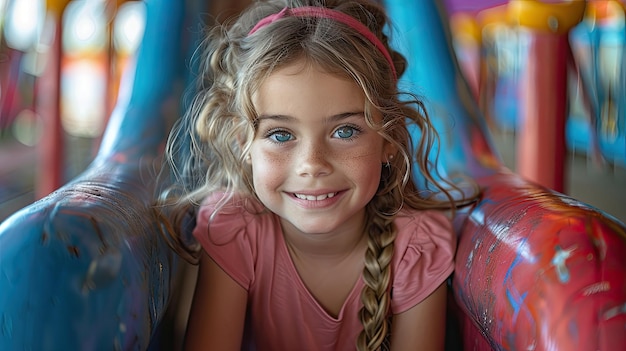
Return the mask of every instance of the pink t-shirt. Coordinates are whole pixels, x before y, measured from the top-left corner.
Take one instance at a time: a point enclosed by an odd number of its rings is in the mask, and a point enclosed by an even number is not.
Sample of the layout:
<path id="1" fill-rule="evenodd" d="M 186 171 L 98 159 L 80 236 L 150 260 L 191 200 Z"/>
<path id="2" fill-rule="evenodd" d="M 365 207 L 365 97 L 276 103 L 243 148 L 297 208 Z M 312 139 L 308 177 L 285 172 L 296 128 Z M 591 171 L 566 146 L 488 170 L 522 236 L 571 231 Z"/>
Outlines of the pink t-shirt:
<path id="1" fill-rule="evenodd" d="M 364 284 L 359 278 L 336 318 L 328 314 L 307 289 L 298 274 L 289 254 L 278 217 L 270 212 L 259 214 L 246 211 L 240 200 L 232 200 L 210 221 L 214 208 L 208 201 L 200 208 L 193 234 L 207 252 L 230 277 L 248 291 L 248 317 L 244 345 L 252 345 L 251 350 L 355 350 L 355 341 L 362 328 L 357 315 L 361 307 L 360 294 Z M 395 221 L 398 231 L 394 245 L 392 298 L 391 309 L 393 314 L 404 312 L 419 303 L 435 290 L 453 272 L 453 260 L 456 244 L 449 220 L 441 213 L 433 211 L 400 212 Z"/>

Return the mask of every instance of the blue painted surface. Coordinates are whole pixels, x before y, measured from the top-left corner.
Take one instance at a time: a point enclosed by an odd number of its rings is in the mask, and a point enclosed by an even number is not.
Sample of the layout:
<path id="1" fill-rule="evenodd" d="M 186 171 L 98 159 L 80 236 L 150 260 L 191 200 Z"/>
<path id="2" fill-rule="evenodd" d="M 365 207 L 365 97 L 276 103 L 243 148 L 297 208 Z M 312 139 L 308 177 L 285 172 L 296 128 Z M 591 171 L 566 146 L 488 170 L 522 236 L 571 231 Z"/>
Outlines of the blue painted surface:
<path id="1" fill-rule="evenodd" d="M 54 193 L 14 214 L 0 225 L 0 350 L 146 350 L 172 296 L 174 278 L 180 259 L 169 249 L 160 235 L 150 211 L 155 193 L 169 181 L 166 177 L 156 179 L 165 139 L 173 122 L 180 114 L 181 89 L 185 85 L 189 67 L 186 58 L 193 40 L 187 21 L 198 14 L 197 8 L 178 0 L 148 0 L 145 37 L 139 50 L 136 68 L 123 84 L 119 102 L 112 115 L 97 157 L 84 173 Z"/>
<path id="2" fill-rule="evenodd" d="M 391 0 L 384 2 L 393 23 L 390 32 L 393 46 L 409 60 L 408 69 L 400 79 L 399 84 L 401 89 L 410 91 L 423 98 L 428 112 L 439 135 L 440 141 L 438 147 L 434 149 L 432 155 L 439 154 L 439 164 L 438 171 L 442 178 L 454 179 L 460 174 L 475 177 L 480 177 L 492 174 L 500 167 L 501 162 L 494 148 L 482 116 L 466 82 L 462 77 L 452 49 L 447 23 L 443 23 L 441 14 L 443 10 L 431 1 L 413 1 Z M 421 183 L 423 187 L 427 187 L 426 182 L 420 174 L 416 174 L 417 181 Z"/>
<path id="3" fill-rule="evenodd" d="M 568 122 L 568 144 L 571 148 L 591 151 L 595 148 L 599 149 L 601 155 L 610 162 L 623 167 L 626 165 L 626 23 L 622 17 L 621 21 L 602 23 L 593 23 L 585 20 L 571 30 L 570 35 L 570 42 L 576 54 L 584 92 L 590 101 L 591 117 L 571 118 Z M 615 64 L 615 70 L 606 64 Z"/>

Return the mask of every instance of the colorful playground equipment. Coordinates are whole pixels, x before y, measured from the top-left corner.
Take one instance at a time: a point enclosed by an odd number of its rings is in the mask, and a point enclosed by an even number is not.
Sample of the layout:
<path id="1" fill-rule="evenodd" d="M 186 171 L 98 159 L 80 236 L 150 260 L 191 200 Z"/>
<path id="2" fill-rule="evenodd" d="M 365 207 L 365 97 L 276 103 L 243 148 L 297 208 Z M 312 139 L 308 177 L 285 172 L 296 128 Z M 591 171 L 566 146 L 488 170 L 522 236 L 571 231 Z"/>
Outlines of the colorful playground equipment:
<path id="1" fill-rule="evenodd" d="M 176 303 L 182 260 L 169 248 L 152 216 L 151 206 L 161 190 L 173 180 L 158 176 L 164 143 L 171 126 L 185 107 L 184 87 L 189 85 L 193 71 L 189 63 L 199 32 L 196 25 L 206 20 L 208 1 L 146 0 L 146 30 L 134 68 L 124 79 L 96 159 L 83 173 L 44 198 L 20 210 L 0 225 L 0 349 L 67 350 L 159 350 L 164 344 L 166 309 Z M 399 84 L 422 96 L 440 134 L 440 173 L 451 180 L 473 177 L 482 190 L 481 199 L 462 208 L 454 223 L 459 238 L 455 272 L 452 278 L 450 343 L 460 335 L 462 350 L 535 350 L 539 351 L 600 350 L 626 349 L 626 225 L 606 213 L 508 171 L 493 148 L 483 115 L 456 61 L 444 16 L 435 2 L 390 0 L 384 2 L 393 21 L 394 44 L 411 62 Z"/>
<path id="2" fill-rule="evenodd" d="M 70 182 L 1 224 L 0 245 L 0 350 L 7 350 L 143 350 L 147 349 L 168 305 L 179 260 L 157 233 L 158 229 L 151 216 L 150 207 L 158 188 L 156 173 L 166 134 L 179 113 L 181 87 L 185 85 L 189 68 L 184 59 L 189 56 L 183 44 L 191 45 L 194 40 L 183 21 L 203 13 L 203 9 L 177 1 L 159 1 L 147 2 L 149 32 L 143 41 L 138 66 L 126 75 L 96 158 L 85 172 Z M 190 42 L 180 43 L 185 36 Z"/>
<path id="3" fill-rule="evenodd" d="M 86 1 L 52 0 L 4 0 L 0 4 L 2 34 L 0 73 L 0 137 L 0 141 L 25 146 L 20 148 L 37 170 L 30 183 L 35 185 L 22 190 L 27 193 L 34 186 L 34 198 L 38 199 L 47 195 L 78 173 L 91 160 L 115 101 L 122 71 L 132 62 L 131 57 L 137 49 L 133 44 L 139 40 L 133 37 L 142 32 L 141 20 L 136 20 L 142 1 L 108 1 L 102 0 Z M 3 174 L 15 172 L 24 167 L 17 162 L 15 166 L 3 164 Z M 82 144 L 92 143 L 92 148 L 81 146 L 77 148 L 72 139 L 83 138 Z M 82 155 L 75 149 L 87 149 Z"/>
<path id="4" fill-rule="evenodd" d="M 582 1 L 547 3 L 536 1 L 511 0 L 507 5 L 508 20 L 526 31 L 527 47 L 523 59 L 525 63 L 519 82 L 521 86 L 518 106 L 519 116 L 517 134 L 517 170 L 523 177 L 560 192 L 565 192 L 564 179 L 565 159 L 566 155 L 565 126 L 567 111 L 568 71 L 568 59 L 570 51 L 568 36 L 570 29 L 579 23 L 583 16 L 586 3 Z"/>
<path id="5" fill-rule="evenodd" d="M 429 111 L 438 119 L 445 149 L 444 167 L 452 174 L 465 171 L 473 176 L 482 187 L 484 197 L 474 206 L 467 209 L 467 218 L 459 221 L 459 244 L 456 270 L 453 280 L 454 294 L 462 312 L 459 316 L 463 330 L 464 348 L 471 350 L 569 350 L 620 349 L 626 344 L 618 329 L 624 327 L 625 316 L 612 313 L 623 308 L 626 293 L 622 272 L 626 262 L 620 256 L 626 245 L 624 224 L 573 199 L 526 180 L 503 167 L 491 146 L 481 114 L 470 97 L 472 93 L 463 82 L 459 82 L 459 71 L 451 57 L 440 19 L 432 5 L 422 3 L 409 6 L 399 1 L 387 1 L 392 16 L 405 39 L 398 47 L 405 47 L 413 65 L 403 78 L 427 98 Z M 417 40 L 426 37 L 431 40 Z"/>
<path id="6" fill-rule="evenodd" d="M 42 197 L 63 185 L 63 167 L 65 163 L 61 121 L 61 71 L 63 26 L 62 15 L 70 0 L 51 0 L 46 2 L 48 17 L 45 21 L 45 29 L 48 35 L 46 43 L 49 49 L 42 76 L 37 80 L 36 90 L 43 93 L 37 100 L 36 111 L 41 115 L 43 124 L 43 134 L 38 161 L 41 165 L 42 172 L 38 172 L 35 192 L 38 198 Z"/>
<path id="7" fill-rule="evenodd" d="M 503 1 L 496 6 L 452 13 L 451 21 L 456 51 L 463 70 L 477 92 L 481 107 L 492 127 L 517 134 L 517 171 L 524 176 L 557 191 L 565 191 L 563 182 L 564 156 L 568 150 L 580 154 L 586 154 L 598 164 L 622 167 L 626 164 L 626 116 L 624 112 L 624 87 L 626 80 L 624 51 L 626 40 L 624 2 L 617 0 L 591 0 L 569 2 Z M 467 35 L 469 27 L 474 35 L 471 41 Z"/>
<path id="8" fill-rule="evenodd" d="M 626 2 L 613 0 L 589 1 L 585 19 L 571 31 L 570 40 L 575 60 L 579 66 L 581 86 L 586 98 L 586 104 L 580 109 L 574 112 L 567 130 L 570 147 L 594 154 L 599 154 L 605 161 L 618 166 L 626 167 L 626 20 Z"/>

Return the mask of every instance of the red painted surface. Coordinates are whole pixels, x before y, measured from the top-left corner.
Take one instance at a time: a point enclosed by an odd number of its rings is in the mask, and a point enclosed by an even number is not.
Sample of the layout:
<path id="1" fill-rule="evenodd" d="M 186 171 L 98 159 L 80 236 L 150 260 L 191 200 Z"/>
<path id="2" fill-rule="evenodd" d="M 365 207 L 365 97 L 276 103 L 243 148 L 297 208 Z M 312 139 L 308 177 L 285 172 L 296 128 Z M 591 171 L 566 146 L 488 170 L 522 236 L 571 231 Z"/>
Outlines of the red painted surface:
<path id="1" fill-rule="evenodd" d="M 556 191 L 564 192 L 564 172 L 566 148 L 565 139 L 565 124 L 567 101 L 567 60 L 569 49 L 568 38 L 567 34 L 549 34 L 537 32 L 528 32 L 530 40 L 525 70 L 520 76 L 522 86 L 520 92 L 517 150 L 517 171 L 524 177 Z"/>
<path id="2" fill-rule="evenodd" d="M 61 123 L 60 104 L 61 89 L 60 85 L 62 42 L 62 26 L 60 20 L 55 24 L 54 33 L 49 51 L 46 56 L 46 66 L 43 74 L 36 84 L 36 109 L 38 114 L 42 116 L 43 124 L 43 132 L 39 152 L 38 170 L 36 175 L 35 190 L 36 199 L 42 198 L 60 187 L 65 182 L 62 175 L 64 167 L 64 141 Z"/>
<path id="3" fill-rule="evenodd" d="M 604 213 L 563 195 L 551 192 L 527 182 L 515 174 L 503 173 L 478 180 L 484 190 L 483 198 L 470 213 L 460 235 L 454 284 L 457 301 L 473 322 L 485 332 L 465 324 L 465 346 L 476 343 L 474 350 L 617 350 L 626 345 L 626 275 L 626 227 L 618 222 L 609 220 Z M 486 333 L 488 342 L 479 341 Z"/>

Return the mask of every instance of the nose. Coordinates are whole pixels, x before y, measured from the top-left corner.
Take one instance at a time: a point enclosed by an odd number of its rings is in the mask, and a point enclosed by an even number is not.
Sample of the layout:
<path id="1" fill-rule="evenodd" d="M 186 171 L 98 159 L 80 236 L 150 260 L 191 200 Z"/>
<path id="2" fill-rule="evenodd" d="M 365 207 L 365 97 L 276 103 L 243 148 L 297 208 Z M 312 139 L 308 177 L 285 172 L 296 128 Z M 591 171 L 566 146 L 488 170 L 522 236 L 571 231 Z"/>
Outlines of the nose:
<path id="1" fill-rule="evenodd" d="M 318 177 L 327 175 L 332 173 L 332 166 L 329 160 L 329 150 L 322 142 L 312 142 L 305 145 L 299 150 L 297 160 L 296 171 L 298 175 L 307 177 Z"/>

